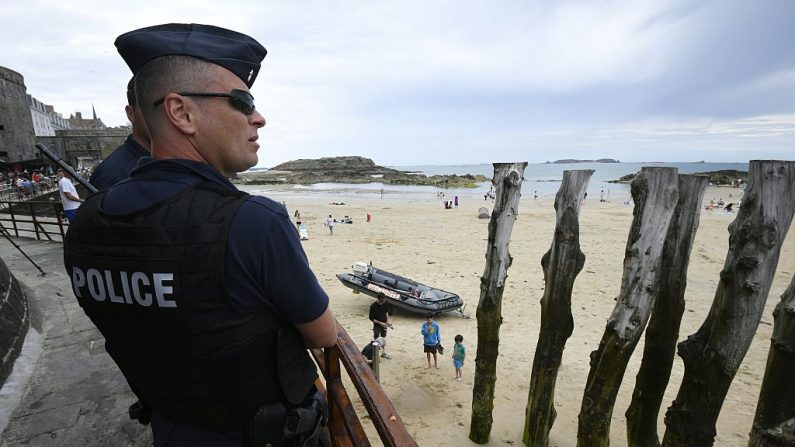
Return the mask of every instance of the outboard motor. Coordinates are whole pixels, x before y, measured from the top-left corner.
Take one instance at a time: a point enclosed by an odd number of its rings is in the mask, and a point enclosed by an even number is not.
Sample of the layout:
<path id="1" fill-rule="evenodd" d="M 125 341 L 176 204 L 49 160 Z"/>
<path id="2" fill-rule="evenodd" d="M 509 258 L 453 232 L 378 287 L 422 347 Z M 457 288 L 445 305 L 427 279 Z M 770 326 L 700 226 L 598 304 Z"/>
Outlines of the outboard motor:
<path id="1" fill-rule="evenodd" d="M 370 266 L 365 262 L 361 261 L 357 261 L 353 266 L 353 271 L 355 275 L 363 276 L 367 276 L 370 272 Z"/>

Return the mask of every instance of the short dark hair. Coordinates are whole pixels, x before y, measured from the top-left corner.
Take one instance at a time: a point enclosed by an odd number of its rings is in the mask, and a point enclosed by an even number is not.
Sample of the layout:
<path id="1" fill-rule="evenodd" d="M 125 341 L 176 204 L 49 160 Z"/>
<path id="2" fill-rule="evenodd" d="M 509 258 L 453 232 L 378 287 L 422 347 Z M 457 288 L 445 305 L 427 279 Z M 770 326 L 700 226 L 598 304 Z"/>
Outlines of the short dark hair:
<path id="1" fill-rule="evenodd" d="M 213 78 L 212 67 L 221 67 L 214 64 L 189 56 L 164 56 L 155 59 L 143 66 L 135 75 L 135 90 L 136 98 L 145 121 L 152 134 L 158 126 L 159 121 L 163 115 L 153 103 L 169 93 L 183 91 L 198 90 Z"/>
<path id="2" fill-rule="evenodd" d="M 457 334 L 454 338 L 454 341 L 458 343 L 462 342 L 463 340 L 463 336 L 461 334 Z"/>
<path id="3" fill-rule="evenodd" d="M 135 108 L 137 103 L 135 93 L 135 76 L 133 76 L 128 83 L 126 93 L 128 105 L 133 108 Z"/>

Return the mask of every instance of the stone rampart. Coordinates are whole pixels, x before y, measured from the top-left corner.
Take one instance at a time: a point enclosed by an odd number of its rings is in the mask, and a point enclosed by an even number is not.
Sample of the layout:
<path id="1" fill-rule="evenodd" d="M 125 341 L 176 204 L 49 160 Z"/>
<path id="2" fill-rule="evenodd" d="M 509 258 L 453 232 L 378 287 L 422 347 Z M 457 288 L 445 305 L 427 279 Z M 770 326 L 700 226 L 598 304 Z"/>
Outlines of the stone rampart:
<path id="1" fill-rule="evenodd" d="M 0 259 L 0 388 L 10 373 L 14 363 L 20 352 L 29 326 L 29 314 L 27 297 L 20 284 L 7 267 L 4 261 Z"/>
<path id="2" fill-rule="evenodd" d="M 8 68 L 0 67 L 0 160 L 12 163 L 27 160 L 34 158 L 34 149 L 35 139 L 33 123 L 29 106 L 28 106 L 26 89 L 22 75 Z"/>
<path id="3" fill-rule="evenodd" d="M 38 142 L 43 143 L 55 151 L 74 167 L 78 166 L 78 159 L 82 159 L 85 166 L 87 162 L 92 166 L 97 164 L 125 141 L 130 130 L 126 128 L 96 129 L 79 129 L 57 130 L 55 137 L 37 137 Z"/>

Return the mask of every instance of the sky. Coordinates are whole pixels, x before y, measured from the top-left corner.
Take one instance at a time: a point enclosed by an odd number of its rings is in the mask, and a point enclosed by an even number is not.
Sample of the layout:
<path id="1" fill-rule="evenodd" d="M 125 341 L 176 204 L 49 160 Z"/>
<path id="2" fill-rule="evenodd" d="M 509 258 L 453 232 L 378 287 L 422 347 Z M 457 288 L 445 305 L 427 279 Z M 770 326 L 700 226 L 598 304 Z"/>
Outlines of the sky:
<path id="1" fill-rule="evenodd" d="M 746 162 L 751 159 L 795 159 L 795 0 L 590 1 L 582 0 L 420 1 L 295 0 L 287 1 L 136 1 L 132 2 L 0 0 L 0 65 L 22 73 L 29 93 L 67 117 L 78 111 L 89 117 L 93 108 L 108 126 L 125 125 L 125 88 L 131 74 L 112 43 L 119 34 L 141 27 L 172 22 L 212 24 L 249 34 L 269 49 L 252 92 L 268 124 L 260 130 L 259 167 L 268 167 L 293 159 L 348 155 L 365 156 L 382 165 L 467 164 L 524 161 L 535 163 L 566 158 L 585 159 L 612 158 L 627 162 L 674 161 Z"/>

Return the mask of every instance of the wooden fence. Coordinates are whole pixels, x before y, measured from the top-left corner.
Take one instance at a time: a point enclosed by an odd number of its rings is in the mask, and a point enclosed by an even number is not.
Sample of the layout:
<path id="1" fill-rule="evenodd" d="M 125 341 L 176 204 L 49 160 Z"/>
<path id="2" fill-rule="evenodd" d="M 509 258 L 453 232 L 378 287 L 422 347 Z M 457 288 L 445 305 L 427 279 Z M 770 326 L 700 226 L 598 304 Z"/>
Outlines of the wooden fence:
<path id="1" fill-rule="evenodd" d="M 688 262 L 707 181 L 704 177 L 677 174 L 676 168 L 644 168 L 630 185 L 635 208 L 626 247 L 621 288 L 598 349 L 591 354 L 590 370 L 581 404 L 577 436 L 577 447 L 608 446 L 613 407 L 631 355 L 650 321 L 643 356 L 627 418 L 629 446 L 712 446 L 716 435 L 715 423 L 730 385 L 759 325 L 783 243 L 795 213 L 795 161 L 750 161 L 748 186 L 735 221 L 730 225 L 729 249 L 710 311 L 700 329 L 678 345 L 686 369 L 677 397 L 665 415 L 666 430 L 660 444 L 657 426 L 664 391 L 668 383 L 684 305 Z M 573 283 L 583 264 L 585 255 L 579 251 L 579 204 L 592 171 L 566 171 L 555 202 L 557 220 L 552 246 L 541 260 L 546 284 L 541 306 L 541 328 L 532 369 L 523 441 L 527 446 L 547 446 L 555 417 L 554 388 L 563 348 L 572 331 L 571 298 Z M 774 335 L 749 446 L 795 446 L 795 386 L 792 377 L 795 365 L 795 278 L 775 311 Z M 507 253 L 513 219 L 499 214 L 496 206 L 489 229 L 489 245 L 481 292 L 481 303 L 496 303 L 496 311 L 485 314 L 478 308 L 478 326 L 499 328 L 501 289 L 486 285 L 502 285 L 511 258 Z M 496 355 L 483 355 L 478 341 L 470 439 L 481 444 L 489 441 Z M 520 195 L 521 183 L 505 181 L 504 171 L 511 164 L 494 164 L 496 194 L 507 203 Z M 488 339 L 490 352 L 498 352 L 497 336 Z M 499 249 L 501 256 L 489 255 Z"/>

